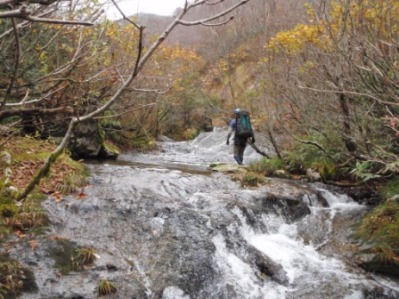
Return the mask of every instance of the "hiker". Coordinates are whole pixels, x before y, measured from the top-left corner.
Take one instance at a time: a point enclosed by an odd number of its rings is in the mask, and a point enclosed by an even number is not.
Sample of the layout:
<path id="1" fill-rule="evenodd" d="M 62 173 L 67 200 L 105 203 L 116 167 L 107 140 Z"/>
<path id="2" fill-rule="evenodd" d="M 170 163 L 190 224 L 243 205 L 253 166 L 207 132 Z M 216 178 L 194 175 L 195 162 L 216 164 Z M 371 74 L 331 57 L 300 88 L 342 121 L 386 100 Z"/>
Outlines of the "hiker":
<path id="1" fill-rule="evenodd" d="M 231 136 L 234 131 L 234 157 L 238 164 L 241 165 L 243 164 L 243 158 L 244 152 L 248 139 L 251 138 L 250 142 L 255 143 L 255 139 L 253 131 L 250 122 L 249 114 L 246 110 L 236 109 L 234 111 L 234 116 L 230 122 L 229 127 L 227 138 L 226 145 L 229 145 Z"/>

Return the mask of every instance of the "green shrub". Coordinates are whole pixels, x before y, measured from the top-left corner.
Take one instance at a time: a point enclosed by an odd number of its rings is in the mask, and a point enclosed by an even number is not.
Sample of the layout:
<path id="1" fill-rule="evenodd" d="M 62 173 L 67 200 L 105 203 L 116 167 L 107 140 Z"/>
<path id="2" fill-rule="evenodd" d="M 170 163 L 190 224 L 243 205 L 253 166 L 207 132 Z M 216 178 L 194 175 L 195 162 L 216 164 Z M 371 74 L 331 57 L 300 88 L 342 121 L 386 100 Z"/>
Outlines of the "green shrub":
<path id="1" fill-rule="evenodd" d="M 83 268 L 85 265 L 89 265 L 93 263 L 96 259 L 97 257 L 96 252 L 94 248 L 82 247 L 84 248 L 79 248 L 75 250 L 75 252 L 71 258 L 72 262 L 74 268 L 78 270 Z"/>
<path id="2" fill-rule="evenodd" d="M 316 171 L 320 174 L 323 180 L 331 180 L 335 178 L 337 174 L 337 170 L 335 164 L 330 161 L 325 160 L 321 160 L 316 162 L 311 163 L 310 169 L 311 168 Z"/>
<path id="3" fill-rule="evenodd" d="M 100 280 L 97 286 L 97 292 L 99 296 L 104 296 L 116 293 L 117 289 L 113 282 L 112 282 L 108 280 Z"/>
<path id="4" fill-rule="evenodd" d="M 59 239 L 49 250 L 50 256 L 54 259 L 55 263 L 55 267 L 59 270 L 61 274 L 67 274 L 71 271 L 79 271 L 83 270 L 85 265 L 89 265 L 93 263 L 97 257 L 95 249 L 86 247 L 77 247 L 76 243 L 66 239 Z"/>
<path id="5" fill-rule="evenodd" d="M 192 140 L 198 136 L 199 132 L 197 129 L 193 128 L 189 128 L 185 130 L 183 134 L 183 139 L 188 140 Z"/>
<path id="6" fill-rule="evenodd" d="M 259 185 L 263 184 L 267 181 L 264 175 L 256 172 L 250 171 L 246 171 L 244 172 L 237 172 L 233 174 L 233 179 L 237 181 L 240 181 L 242 186 L 248 186 L 255 187 Z"/>
<path id="7" fill-rule="evenodd" d="M 257 162 L 250 165 L 249 168 L 250 170 L 255 172 L 260 173 L 266 176 L 270 176 L 271 175 L 278 170 L 281 170 L 285 168 L 285 164 L 284 161 L 276 157 L 271 159 L 265 158 L 264 158 Z"/>

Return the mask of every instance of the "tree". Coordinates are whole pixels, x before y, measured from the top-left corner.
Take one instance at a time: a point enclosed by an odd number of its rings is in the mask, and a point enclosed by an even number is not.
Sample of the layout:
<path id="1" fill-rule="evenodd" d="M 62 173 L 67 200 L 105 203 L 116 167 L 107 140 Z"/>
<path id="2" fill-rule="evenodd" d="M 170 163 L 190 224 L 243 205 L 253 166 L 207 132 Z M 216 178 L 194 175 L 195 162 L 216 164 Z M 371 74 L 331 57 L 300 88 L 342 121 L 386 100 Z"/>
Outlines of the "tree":
<path id="1" fill-rule="evenodd" d="M 398 103 L 397 62 L 399 57 L 398 48 L 399 4 L 395 1 L 354 1 L 345 0 L 336 2 L 322 1 L 314 2 L 315 6 L 308 6 L 309 21 L 284 32 L 279 33 L 266 45 L 267 55 L 263 70 L 279 82 L 267 87 L 268 101 L 273 100 L 280 110 L 280 125 L 295 135 L 298 140 L 316 147 L 324 158 L 356 168 L 363 164 L 362 171 L 372 173 L 374 177 L 398 173 L 397 156 L 397 132 L 396 127 Z"/>

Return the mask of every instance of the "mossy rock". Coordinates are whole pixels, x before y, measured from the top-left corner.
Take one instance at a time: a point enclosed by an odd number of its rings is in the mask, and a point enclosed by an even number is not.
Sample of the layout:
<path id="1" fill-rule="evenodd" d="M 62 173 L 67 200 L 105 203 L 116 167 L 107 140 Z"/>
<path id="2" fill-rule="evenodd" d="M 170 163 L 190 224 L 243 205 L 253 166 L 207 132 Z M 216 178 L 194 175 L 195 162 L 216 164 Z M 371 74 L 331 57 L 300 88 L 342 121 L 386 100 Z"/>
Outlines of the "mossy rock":
<path id="1" fill-rule="evenodd" d="M 213 163 L 208 167 L 210 167 L 212 171 L 218 172 L 229 173 L 243 172 L 247 170 L 247 167 L 245 166 L 233 164 L 221 163 Z"/>
<path id="2" fill-rule="evenodd" d="M 109 142 L 105 141 L 98 155 L 98 158 L 103 159 L 108 159 L 115 160 L 119 156 L 120 152 L 118 148 L 113 144 Z"/>
<path id="3" fill-rule="evenodd" d="M 54 259 L 54 267 L 58 269 L 61 274 L 65 275 L 72 271 L 82 271 L 85 265 L 89 265 L 93 263 L 96 257 L 95 250 L 90 248 L 84 248 L 78 247 L 76 243 L 71 241 L 67 239 L 59 239 L 50 247 L 49 252 L 50 256 Z"/>
<path id="4" fill-rule="evenodd" d="M 72 261 L 75 251 L 78 248 L 76 243 L 71 241 L 67 239 L 60 239 L 55 241 L 55 243 L 50 247 L 49 252 L 50 256 L 54 259 L 54 267 L 58 269 L 61 274 L 65 275 L 74 270 L 75 270 Z"/>

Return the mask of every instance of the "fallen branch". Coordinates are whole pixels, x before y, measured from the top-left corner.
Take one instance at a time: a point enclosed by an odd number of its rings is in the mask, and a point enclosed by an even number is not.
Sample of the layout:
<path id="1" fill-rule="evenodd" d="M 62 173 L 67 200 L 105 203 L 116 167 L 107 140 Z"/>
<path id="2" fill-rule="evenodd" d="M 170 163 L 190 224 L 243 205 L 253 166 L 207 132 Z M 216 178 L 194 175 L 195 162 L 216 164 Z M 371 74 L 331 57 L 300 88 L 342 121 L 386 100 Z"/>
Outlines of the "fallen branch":
<path id="1" fill-rule="evenodd" d="M 271 157 L 267 154 L 258 148 L 254 143 L 249 140 L 246 142 L 258 153 L 263 156 L 269 158 L 267 159 L 271 159 Z"/>

